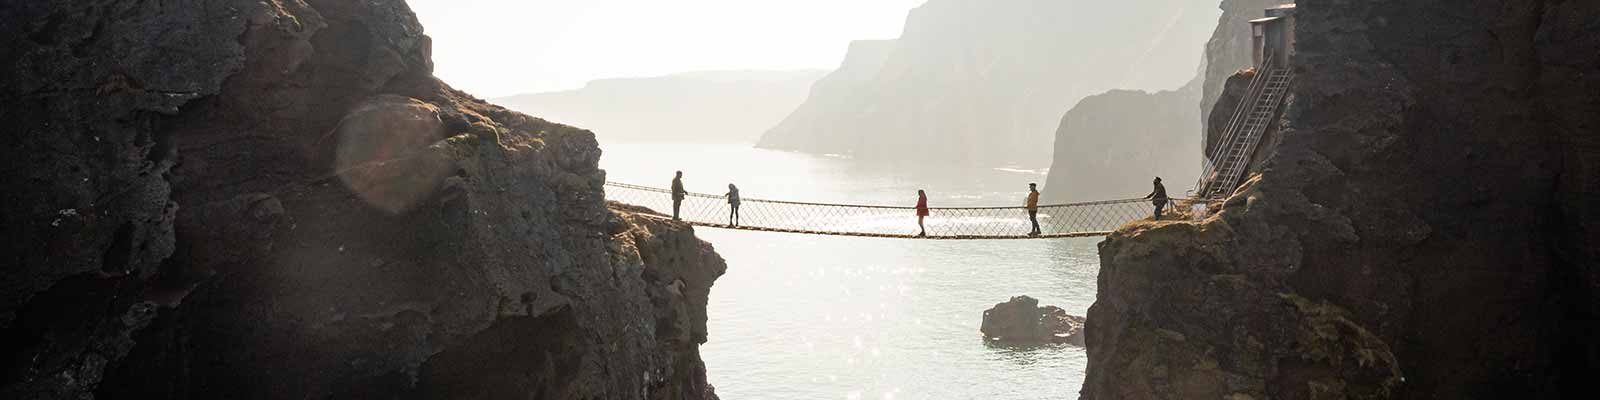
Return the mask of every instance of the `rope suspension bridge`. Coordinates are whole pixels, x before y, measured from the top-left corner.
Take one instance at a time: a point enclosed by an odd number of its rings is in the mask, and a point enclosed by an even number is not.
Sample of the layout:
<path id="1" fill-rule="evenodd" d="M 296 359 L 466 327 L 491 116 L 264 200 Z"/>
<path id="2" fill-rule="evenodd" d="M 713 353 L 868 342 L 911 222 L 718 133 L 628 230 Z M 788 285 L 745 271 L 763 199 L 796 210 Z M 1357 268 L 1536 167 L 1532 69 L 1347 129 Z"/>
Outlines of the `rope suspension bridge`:
<path id="1" fill-rule="evenodd" d="M 1220 202 L 1232 196 L 1249 171 L 1263 137 L 1277 121 L 1295 76 L 1286 59 L 1293 39 L 1275 36 L 1268 42 L 1259 41 L 1263 27 L 1278 22 L 1282 7 L 1269 10 L 1270 18 L 1251 21 L 1257 28 L 1254 76 L 1236 108 L 1218 144 L 1209 151 L 1204 171 L 1191 194 L 1198 199 L 1169 199 L 1163 218 L 1189 218 L 1191 206 Z M 729 220 L 732 207 L 724 196 L 688 193 L 679 206 L 678 217 L 692 225 L 720 228 L 805 234 L 895 238 L 920 238 L 916 207 L 814 203 L 742 198 L 738 224 Z M 1034 232 L 1027 207 L 987 207 L 931 208 L 924 221 L 929 239 L 1025 239 L 1105 236 L 1131 221 L 1150 218 L 1154 207 L 1149 199 L 1118 200 L 1039 206 L 1036 215 L 1041 234 L 1029 234 Z M 671 190 L 607 181 L 604 194 L 608 200 L 655 211 L 654 217 L 667 218 L 674 205 Z"/>
<path id="2" fill-rule="evenodd" d="M 916 207 L 812 203 L 745 198 L 741 200 L 739 224 L 734 226 L 729 220 L 730 207 L 725 197 L 691 192 L 686 195 L 680 206 L 680 218 L 691 225 L 728 229 L 822 235 L 888 238 L 918 238 Z M 1026 207 L 991 207 L 929 208 L 930 214 L 925 220 L 928 239 L 1031 239 L 1105 236 L 1127 222 L 1153 217 L 1153 207 L 1150 200 L 1142 199 L 1121 200 L 1038 206 L 1038 219 L 1042 234 L 1029 235 L 1032 229 Z M 605 185 L 605 197 L 611 201 L 666 213 L 672 210 L 671 190 L 608 181 Z M 1186 209 L 1190 200 L 1172 199 L 1164 218 L 1182 218 L 1174 209 Z M 670 213 L 659 216 L 670 218 Z"/>
<path id="3" fill-rule="evenodd" d="M 680 205 L 679 218 L 692 225 L 730 229 L 822 235 L 893 238 L 920 238 L 915 207 L 874 205 L 830 204 L 742 198 L 737 225 L 730 220 L 731 207 L 724 196 L 688 192 Z M 931 208 L 924 222 L 928 239 L 1031 239 L 1105 236 L 1129 222 L 1153 217 L 1153 204 L 1147 199 L 1116 200 L 1039 206 L 1037 218 L 1041 233 L 1033 236 L 1027 207 L 983 207 Z M 1264 134 L 1277 115 L 1293 78 L 1292 72 L 1269 58 L 1261 65 L 1237 108 L 1220 144 L 1210 154 L 1208 165 L 1191 193 L 1199 199 L 1170 198 L 1162 218 L 1188 218 L 1191 206 L 1222 201 L 1231 196 L 1243 178 Z M 608 200 L 661 212 L 670 212 L 673 207 L 671 190 L 607 181 L 604 194 Z"/>

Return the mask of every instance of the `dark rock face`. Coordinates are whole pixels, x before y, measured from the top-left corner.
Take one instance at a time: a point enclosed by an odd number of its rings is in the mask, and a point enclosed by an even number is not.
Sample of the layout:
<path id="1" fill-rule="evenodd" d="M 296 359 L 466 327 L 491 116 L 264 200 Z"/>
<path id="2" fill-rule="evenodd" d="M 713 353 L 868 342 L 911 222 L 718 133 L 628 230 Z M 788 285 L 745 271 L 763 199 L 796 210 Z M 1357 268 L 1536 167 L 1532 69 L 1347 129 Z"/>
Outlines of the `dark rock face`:
<path id="1" fill-rule="evenodd" d="M 697 346 L 705 341 L 706 295 L 726 264 L 688 228 L 607 208 L 593 134 L 511 112 L 454 90 L 430 76 L 429 41 L 403 1 L 19 2 L 0 5 L 0 64 L 13 72 L 0 79 L 0 116 L 10 121 L 0 157 L 0 177 L 8 188 L 0 221 L 7 270 L 0 277 L 0 398 L 553 398 L 712 399 Z"/>
<path id="2" fill-rule="evenodd" d="M 1595 235 L 1600 133 L 1600 54 L 1575 49 L 1600 47 L 1600 3 L 1572 1 L 1429 1 L 1399 3 L 1378 1 L 1302 2 L 1299 6 L 1297 73 L 1281 139 L 1253 178 L 1206 222 L 1129 225 L 1102 243 L 1098 299 L 1088 318 L 1089 373 L 1082 398 L 1312 398 L 1596 398 L 1600 393 L 1588 380 L 1600 365 L 1595 337 L 1599 307 Z"/>
<path id="3" fill-rule="evenodd" d="M 995 343 L 1015 345 L 1069 344 L 1079 346 L 1084 346 L 1083 328 L 1085 318 L 1070 315 L 1058 307 L 1052 306 L 1038 307 L 1038 300 L 1027 296 L 1017 296 L 984 312 L 982 323 L 980 330 L 986 340 Z"/>
<path id="4" fill-rule="evenodd" d="M 847 155 L 863 160 L 890 162 L 933 162 L 958 165 L 1017 165 L 1035 167 L 1049 164 L 1051 139 L 1063 112 L 1083 97 L 1115 88 L 1157 90 L 1181 86 L 1193 76 L 1200 55 L 1193 48 L 1215 21 L 1210 6 L 1189 1 L 1169 0 L 1129 3 L 1041 0 L 932 0 L 912 11 L 898 40 L 852 47 L 851 57 L 837 74 L 867 78 L 825 78 L 802 106 L 763 136 L 759 147 Z M 825 90 L 824 83 L 857 82 L 850 90 Z"/>
<path id="5" fill-rule="evenodd" d="M 1402 385 L 1400 365 L 1389 346 L 1337 306 L 1316 302 L 1251 279 L 1228 265 L 1229 260 L 1252 256 L 1271 249 L 1236 249 L 1223 246 L 1230 237 L 1226 227 L 1165 222 L 1142 225 L 1120 231 L 1099 246 L 1103 265 L 1099 280 L 1102 291 L 1090 310 L 1086 338 L 1091 368 L 1081 395 L 1086 399 L 1286 398 L 1390 398 Z M 1242 254 L 1215 254 L 1225 248 Z"/>
<path id="6" fill-rule="evenodd" d="M 1199 175 L 1201 163 L 1199 112 L 1195 106 L 1199 101 L 1199 80 L 1180 89 L 1155 93 L 1117 90 L 1085 98 L 1063 117 L 1056 135 L 1054 160 L 1042 195 L 1051 202 L 1075 202 L 1138 197 L 1149 193 L 1151 177 L 1160 176 L 1176 184 Z M 1173 195 L 1181 195 L 1183 190 L 1175 185 Z"/>

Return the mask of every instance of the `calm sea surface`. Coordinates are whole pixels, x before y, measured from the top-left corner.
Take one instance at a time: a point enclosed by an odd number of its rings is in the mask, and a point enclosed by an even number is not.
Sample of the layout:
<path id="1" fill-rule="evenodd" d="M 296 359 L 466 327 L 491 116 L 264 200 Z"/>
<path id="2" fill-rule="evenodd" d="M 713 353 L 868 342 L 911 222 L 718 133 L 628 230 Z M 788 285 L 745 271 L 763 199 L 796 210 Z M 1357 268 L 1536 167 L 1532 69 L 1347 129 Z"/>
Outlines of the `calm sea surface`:
<path id="1" fill-rule="evenodd" d="M 985 345 L 978 332 L 983 310 L 1022 293 L 1082 316 L 1094 300 L 1098 238 L 1006 241 L 928 241 L 812 236 L 699 228 L 696 232 L 728 260 L 729 270 L 712 288 L 709 309 L 709 343 L 701 347 L 712 383 L 724 399 L 1075 399 L 1084 378 L 1086 352 L 1072 347 L 1009 349 Z M 683 170 L 688 191 L 721 194 L 734 182 L 746 198 L 863 204 L 915 205 L 916 189 L 927 189 L 932 206 L 1020 205 L 1029 182 L 1044 182 L 1043 172 L 1012 169 L 872 164 L 841 158 L 752 149 L 747 143 L 725 145 L 605 142 L 602 163 L 611 181 L 667 188 L 674 170 Z"/>

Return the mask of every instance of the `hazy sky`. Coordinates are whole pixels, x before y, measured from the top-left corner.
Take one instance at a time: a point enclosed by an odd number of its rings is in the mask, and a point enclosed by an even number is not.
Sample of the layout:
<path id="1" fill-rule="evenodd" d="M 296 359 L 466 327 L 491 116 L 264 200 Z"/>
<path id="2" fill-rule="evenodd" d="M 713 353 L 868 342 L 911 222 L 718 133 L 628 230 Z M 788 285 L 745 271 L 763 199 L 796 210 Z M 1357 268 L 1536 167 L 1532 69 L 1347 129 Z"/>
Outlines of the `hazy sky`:
<path id="1" fill-rule="evenodd" d="M 898 37 L 908 11 L 926 0 L 408 0 L 432 38 L 437 75 L 454 86 L 484 98 L 522 93 L 569 89 L 598 78 L 654 76 L 694 70 L 835 68 L 842 59 L 850 40 Z"/>

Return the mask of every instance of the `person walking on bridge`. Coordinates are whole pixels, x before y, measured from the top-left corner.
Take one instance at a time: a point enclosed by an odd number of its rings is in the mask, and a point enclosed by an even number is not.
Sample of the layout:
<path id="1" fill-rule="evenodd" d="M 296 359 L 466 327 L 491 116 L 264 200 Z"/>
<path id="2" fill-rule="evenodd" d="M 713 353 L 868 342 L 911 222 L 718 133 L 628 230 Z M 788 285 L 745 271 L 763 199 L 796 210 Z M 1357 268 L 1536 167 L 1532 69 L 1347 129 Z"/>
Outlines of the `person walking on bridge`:
<path id="1" fill-rule="evenodd" d="M 729 191 L 725 196 L 730 206 L 730 210 L 729 225 L 733 227 L 739 226 L 739 210 L 741 202 L 739 190 L 734 184 L 730 183 L 728 186 Z"/>
<path id="2" fill-rule="evenodd" d="M 1169 200 L 1168 195 L 1160 177 L 1156 177 L 1153 182 L 1154 191 L 1144 198 L 1151 200 L 1155 208 L 1153 220 L 1159 221 L 1163 210 Z"/>
<path id="3" fill-rule="evenodd" d="M 917 219 L 920 232 L 916 237 L 927 237 L 924 221 L 924 218 L 930 215 L 927 199 L 927 196 L 924 190 L 918 189 L 918 201 L 915 208 L 916 208 Z"/>
<path id="4" fill-rule="evenodd" d="M 1042 234 L 1037 217 L 1038 213 L 1038 204 L 1040 196 L 1036 183 L 1029 183 L 1029 193 L 1025 202 L 1025 206 L 1032 225 L 1032 229 L 1029 236 L 1038 236 Z"/>
<path id="5" fill-rule="evenodd" d="M 673 220 L 677 221 L 681 220 L 679 215 L 682 201 L 686 198 L 687 193 L 684 188 L 682 180 L 683 176 L 683 171 L 677 171 L 671 185 L 671 194 L 673 205 Z"/>

